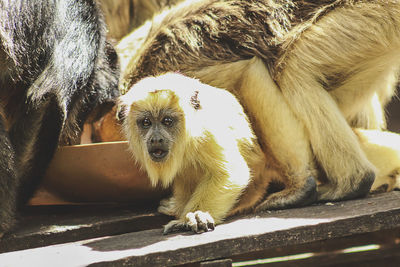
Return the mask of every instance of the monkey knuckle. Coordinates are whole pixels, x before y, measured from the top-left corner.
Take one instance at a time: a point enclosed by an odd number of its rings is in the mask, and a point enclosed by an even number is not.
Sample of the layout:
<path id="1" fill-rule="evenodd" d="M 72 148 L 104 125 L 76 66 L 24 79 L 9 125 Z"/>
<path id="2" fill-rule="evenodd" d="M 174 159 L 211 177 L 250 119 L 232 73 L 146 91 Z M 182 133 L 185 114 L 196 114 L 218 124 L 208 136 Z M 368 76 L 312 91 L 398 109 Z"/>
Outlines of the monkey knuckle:
<path id="1" fill-rule="evenodd" d="M 191 212 L 188 212 L 185 216 L 186 220 L 189 221 L 194 221 L 196 220 L 196 216 L 195 213 Z"/>
<path id="2" fill-rule="evenodd" d="M 206 231 L 214 230 L 215 228 L 214 220 L 213 219 L 208 212 L 198 211 L 194 211 L 196 212 L 190 212 L 185 215 L 184 223 L 192 232 L 197 233 L 208 232 Z"/>

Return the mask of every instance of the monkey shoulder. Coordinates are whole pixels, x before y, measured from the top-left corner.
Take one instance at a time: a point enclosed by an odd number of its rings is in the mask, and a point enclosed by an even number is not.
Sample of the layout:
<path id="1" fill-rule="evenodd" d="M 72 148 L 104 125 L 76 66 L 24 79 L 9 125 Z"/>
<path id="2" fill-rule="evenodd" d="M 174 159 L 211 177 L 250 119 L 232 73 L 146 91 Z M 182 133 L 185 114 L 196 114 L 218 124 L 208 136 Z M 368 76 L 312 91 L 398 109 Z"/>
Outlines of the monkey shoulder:
<path id="1" fill-rule="evenodd" d="M 241 105 L 236 97 L 226 90 L 214 87 L 205 84 L 200 90 L 192 90 L 193 95 L 196 95 L 196 103 L 198 107 L 191 106 L 190 116 L 187 116 L 186 122 L 194 126 L 189 125 L 189 129 L 197 128 L 200 132 L 198 135 L 202 141 L 212 140 L 218 143 L 218 144 L 229 143 L 236 145 L 239 140 L 248 144 L 253 144 L 256 138 L 249 121 Z M 193 99 L 188 98 L 189 101 L 193 101 Z"/>

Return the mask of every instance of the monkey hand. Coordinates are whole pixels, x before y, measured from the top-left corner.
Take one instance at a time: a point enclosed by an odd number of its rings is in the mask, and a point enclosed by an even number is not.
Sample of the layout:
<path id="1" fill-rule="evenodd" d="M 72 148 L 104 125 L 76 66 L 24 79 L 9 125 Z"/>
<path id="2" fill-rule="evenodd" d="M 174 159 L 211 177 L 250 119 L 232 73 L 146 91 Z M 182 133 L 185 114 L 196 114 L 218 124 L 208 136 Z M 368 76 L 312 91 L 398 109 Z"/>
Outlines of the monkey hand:
<path id="1" fill-rule="evenodd" d="M 214 220 L 211 215 L 207 212 L 200 211 L 191 212 L 187 213 L 184 219 L 174 220 L 165 225 L 163 233 L 168 234 L 173 232 L 184 231 L 192 231 L 196 233 L 200 233 L 209 231 L 215 229 L 215 224 Z"/>

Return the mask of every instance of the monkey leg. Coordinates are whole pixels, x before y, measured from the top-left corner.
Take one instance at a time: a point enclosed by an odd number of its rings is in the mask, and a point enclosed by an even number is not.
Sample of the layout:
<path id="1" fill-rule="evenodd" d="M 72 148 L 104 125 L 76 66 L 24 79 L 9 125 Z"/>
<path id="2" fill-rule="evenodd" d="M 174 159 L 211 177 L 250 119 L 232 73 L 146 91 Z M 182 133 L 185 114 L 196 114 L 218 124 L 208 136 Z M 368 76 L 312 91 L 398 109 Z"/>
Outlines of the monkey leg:
<path id="1" fill-rule="evenodd" d="M 376 115 L 381 112 L 371 112 L 371 106 L 375 94 L 382 106 L 393 93 L 400 59 L 400 39 L 398 31 L 400 16 L 400 8 L 397 2 L 375 1 L 338 9 L 329 13 L 301 34 L 301 38 L 295 40 L 285 48 L 285 54 L 281 57 L 282 71 L 277 73 L 276 79 L 286 100 L 299 119 L 303 121 L 311 138 L 311 146 L 318 162 L 325 171 L 328 181 L 318 189 L 320 200 L 335 200 L 355 198 L 368 193 L 375 177 L 375 168 L 367 159 L 348 123 L 363 117 L 365 127 L 381 127 Z"/>
<path id="2" fill-rule="evenodd" d="M 323 168 L 327 175 L 328 183 L 323 185 L 318 188 L 320 200 L 335 200 L 355 198 L 367 194 L 374 180 L 375 174 L 375 168 L 368 160 L 360 147 L 357 139 L 339 109 L 332 97 L 311 77 L 313 73 L 305 73 L 299 77 L 298 70 L 293 70 L 290 75 L 290 70 L 286 70 L 280 82 L 283 93 L 293 109 L 304 123 L 309 131 L 311 137 L 310 141 L 317 160 Z"/>
<path id="3" fill-rule="evenodd" d="M 36 189 L 50 162 L 57 147 L 64 116 L 63 116 L 55 98 L 50 97 L 41 104 L 34 107 L 30 106 L 20 113 L 20 116 L 10 130 L 10 138 L 16 153 L 16 165 L 18 169 L 19 190 L 18 197 L 18 207 L 22 208 L 33 194 Z"/>
<path id="4" fill-rule="evenodd" d="M 17 177 L 15 166 L 15 156 L 14 151 L 10 142 L 8 134 L 5 128 L 4 122 L 2 116 L 0 116 L 0 184 L 0 237 L 12 227 L 15 221 L 16 203 L 18 182 Z"/>
<path id="5" fill-rule="evenodd" d="M 303 121 L 309 130 L 311 138 L 311 144 L 316 157 L 318 161 L 323 168 L 327 175 L 328 183 L 318 188 L 320 200 L 335 200 L 355 198 L 367 194 L 374 180 L 375 174 L 375 167 L 370 163 L 361 149 L 355 136 L 331 96 L 323 88 L 319 88 L 316 82 L 314 86 L 308 90 L 313 92 L 296 93 L 291 96 L 285 92 L 287 98 L 299 115 L 303 117 Z M 282 84 L 283 92 L 287 87 Z M 304 89 L 299 82 L 300 86 Z"/>
<path id="6" fill-rule="evenodd" d="M 303 125 L 294 115 L 292 111 L 288 106 L 284 98 L 269 74 L 268 70 L 262 61 L 258 58 L 254 58 L 248 62 L 248 66 L 242 77 L 242 82 L 240 86 L 240 94 L 239 98 L 246 104 L 245 108 L 252 122 L 255 132 L 268 159 L 275 159 L 275 163 L 281 170 L 282 175 L 280 183 L 284 183 L 285 187 L 282 191 L 269 195 L 265 201 L 258 205 L 257 209 L 259 210 L 301 206 L 309 204 L 316 200 L 316 183 L 314 178 L 316 173 L 308 137 Z"/>
<path id="7" fill-rule="evenodd" d="M 267 166 L 273 172 L 265 174 L 267 182 L 256 182 L 266 188 L 272 177 L 285 185 L 284 190 L 271 194 L 258 209 L 271 209 L 300 206 L 314 202 L 316 198 L 316 183 L 312 181 L 316 175 L 316 171 L 309 141 L 309 137 L 302 123 L 294 114 L 288 105 L 279 89 L 271 77 L 268 70 L 261 59 L 255 58 L 231 63 L 221 64 L 187 73 L 203 82 L 216 87 L 225 88 L 235 95 L 239 100 L 250 120 L 252 127 L 267 158 Z M 243 200 L 250 199 L 255 203 L 259 203 L 259 199 L 265 196 L 265 190 L 247 188 L 248 194 L 259 194 L 258 197 L 242 196 Z M 233 212 L 239 212 L 247 209 L 248 204 L 241 201 L 240 206 Z"/>
<path id="8" fill-rule="evenodd" d="M 218 150 L 218 146 L 222 145 L 224 153 L 214 153 L 212 162 L 208 153 L 209 148 L 204 147 L 199 155 L 199 162 L 202 162 L 203 175 L 200 178 L 198 183 L 193 190 L 189 190 L 191 182 L 188 180 L 187 173 L 195 173 L 195 171 L 186 173 L 185 175 L 175 178 L 174 183 L 174 198 L 177 203 L 178 219 L 171 222 L 164 227 L 164 233 L 179 230 L 191 230 L 197 233 L 214 229 L 215 224 L 221 223 L 232 209 L 238 200 L 243 191 L 251 181 L 251 173 L 247 163 L 240 153 L 236 140 L 219 140 L 217 145 L 213 141 L 211 146 L 214 150 Z M 221 138 L 229 139 L 229 137 L 221 136 Z"/>

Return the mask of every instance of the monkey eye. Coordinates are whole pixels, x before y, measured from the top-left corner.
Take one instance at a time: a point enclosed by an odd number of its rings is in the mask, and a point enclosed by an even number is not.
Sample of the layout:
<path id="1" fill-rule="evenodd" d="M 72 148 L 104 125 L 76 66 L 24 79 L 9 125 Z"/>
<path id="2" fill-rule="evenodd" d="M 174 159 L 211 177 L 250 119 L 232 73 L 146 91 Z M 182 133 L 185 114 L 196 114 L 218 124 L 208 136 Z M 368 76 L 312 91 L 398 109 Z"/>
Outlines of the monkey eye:
<path id="1" fill-rule="evenodd" d="M 162 120 L 162 124 L 169 127 L 172 126 L 173 122 L 174 122 L 173 118 L 172 118 L 168 116 L 166 118 L 165 116 Z"/>
<path id="2" fill-rule="evenodd" d="M 143 128 L 149 128 L 152 124 L 150 119 L 149 118 L 146 118 L 142 119 L 140 123 Z"/>

